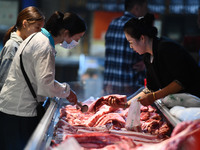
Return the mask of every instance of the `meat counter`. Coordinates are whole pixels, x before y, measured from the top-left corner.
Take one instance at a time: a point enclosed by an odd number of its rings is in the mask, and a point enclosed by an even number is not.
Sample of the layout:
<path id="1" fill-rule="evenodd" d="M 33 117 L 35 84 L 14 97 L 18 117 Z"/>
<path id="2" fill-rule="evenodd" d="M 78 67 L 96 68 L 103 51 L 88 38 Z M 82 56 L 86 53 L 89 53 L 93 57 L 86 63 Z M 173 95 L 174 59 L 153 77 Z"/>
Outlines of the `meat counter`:
<path id="1" fill-rule="evenodd" d="M 59 111 L 61 107 L 69 104 L 69 102 L 64 99 L 54 98 L 50 98 L 50 103 L 47 110 L 45 114 L 38 125 L 30 139 L 25 148 L 25 150 L 43 150 L 47 149 L 50 145 L 52 138 L 53 138 L 54 128 L 59 119 L 60 112 Z M 103 92 L 100 90 L 96 91 L 89 89 L 88 88 L 88 84 L 90 85 L 89 87 L 94 87 L 96 86 L 94 82 L 89 81 L 89 83 L 83 82 L 73 82 L 69 83 L 71 87 L 76 93 L 79 101 L 83 101 L 87 99 L 91 96 L 95 96 L 95 98 L 97 98 L 103 96 Z M 161 101 L 157 101 L 154 105 L 158 110 L 161 115 L 167 120 L 172 127 L 175 127 L 178 122 L 179 124 L 179 121 L 170 114 L 168 108 L 163 105 Z M 143 87 L 136 87 L 132 94 L 128 94 L 127 96 L 127 100 L 131 99 L 133 97 L 143 89 Z M 116 93 L 119 94 L 126 94 L 124 93 Z"/>

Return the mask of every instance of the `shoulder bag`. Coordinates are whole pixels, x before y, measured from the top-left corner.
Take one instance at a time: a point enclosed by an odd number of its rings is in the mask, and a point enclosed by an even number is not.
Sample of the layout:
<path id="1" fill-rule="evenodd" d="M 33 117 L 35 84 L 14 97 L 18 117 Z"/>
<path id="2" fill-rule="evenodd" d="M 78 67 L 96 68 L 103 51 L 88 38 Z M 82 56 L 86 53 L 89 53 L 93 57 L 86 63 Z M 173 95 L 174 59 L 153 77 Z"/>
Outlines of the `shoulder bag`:
<path id="1" fill-rule="evenodd" d="M 23 51 L 27 45 L 30 41 L 36 34 L 34 34 L 29 40 L 24 47 L 20 55 L 20 66 L 24 77 L 30 90 L 32 94 L 32 95 L 36 101 L 37 103 L 37 108 L 36 106 L 38 120 L 40 121 L 45 113 L 45 109 L 40 102 L 38 102 L 36 94 L 27 75 L 24 68 L 22 59 L 22 55 Z"/>

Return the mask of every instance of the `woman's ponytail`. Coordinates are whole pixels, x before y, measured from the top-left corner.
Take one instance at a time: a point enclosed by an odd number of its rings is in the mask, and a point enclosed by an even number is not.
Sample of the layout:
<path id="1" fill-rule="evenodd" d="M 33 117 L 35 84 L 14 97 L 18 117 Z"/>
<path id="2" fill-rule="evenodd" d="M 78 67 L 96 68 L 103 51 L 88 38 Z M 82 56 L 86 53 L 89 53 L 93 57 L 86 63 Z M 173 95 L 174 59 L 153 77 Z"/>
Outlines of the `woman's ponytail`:
<path id="1" fill-rule="evenodd" d="M 63 20 L 64 14 L 58 11 L 55 11 L 53 15 L 50 17 L 46 23 L 45 27 L 47 30 L 48 31 L 54 36 L 56 37 L 60 34 L 60 30 L 64 28 L 63 25 Z"/>

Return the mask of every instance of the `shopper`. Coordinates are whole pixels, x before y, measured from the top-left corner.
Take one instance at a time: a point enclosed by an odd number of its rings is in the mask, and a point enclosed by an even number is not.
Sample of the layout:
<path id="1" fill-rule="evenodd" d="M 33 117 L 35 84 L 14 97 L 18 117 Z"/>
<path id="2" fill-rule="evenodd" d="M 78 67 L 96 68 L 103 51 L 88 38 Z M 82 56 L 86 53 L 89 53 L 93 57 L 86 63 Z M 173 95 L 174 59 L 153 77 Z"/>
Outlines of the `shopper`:
<path id="1" fill-rule="evenodd" d="M 23 9 L 18 15 L 17 20 L 15 25 L 10 28 L 7 32 L 4 37 L 4 46 L 0 54 L 0 92 L 7 77 L 8 72 L 14 56 L 19 46 L 23 40 L 24 40 L 30 35 L 35 32 L 38 32 L 42 30 L 40 29 L 44 26 L 45 18 L 41 11 L 38 8 L 31 6 Z"/>
<path id="2" fill-rule="evenodd" d="M 179 44 L 169 39 L 161 38 L 156 37 L 157 33 L 157 29 L 153 25 L 154 18 L 153 14 L 147 14 L 142 18 L 138 19 L 134 18 L 129 21 L 125 24 L 124 29 L 125 35 L 129 43 L 131 48 L 141 55 L 144 54 L 144 60 L 146 68 L 147 88 L 137 95 L 132 99 L 137 99 L 141 104 L 145 106 L 150 105 L 158 99 L 163 98 L 169 94 L 180 93 L 188 93 L 195 96 L 200 97 L 200 69 L 197 63 L 189 53 Z M 114 101 L 111 102 L 111 105 L 117 107 L 127 107 L 131 104 L 131 99 L 127 104 L 118 104 Z"/>
<path id="3" fill-rule="evenodd" d="M 18 150 L 22 150 L 25 146 L 30 137 L 37 125 L 38 121 L 36 109 L 37 103 L 32 94 L 23 75 L 22 70 L 20 64 L 20 55 L 21 55 L 24 68 L 25 71 L 37 96 L 37 101 L 40 102 L 44 101 L 46 97 L 54 97 L 67 98 L 67 100 L 76 105 L 77 99 L 76 94 L 72 91 L 67 83 L 60 83 L 55 80 L 55 44 L 61 43 L 65 40 L 69 44 L 74 40 L 77 42 L 84 34 L 86 30 L 86 25 L 83 19 L 74 13 L 63 13 L 56 11 L 50 18 L 47 22 L 45 28 L 47 29 L 42 28 L 41 32 L 35 33 L 31 35 L 25 40 L 22 43 L 18 49 L 11 65 L 9 73 L 4 85 L 0 94 L 0 118 L 1 122 L 0 127 L 0 149 L 9 150 L 13 149 Z"/>
<path id="4" fill-rule="evenodd" d="M 105 44 L 106 48 L 105 53 L 105 59 L 104 82 L 104 86 L 105 92 L 109 94 L 112 93 L 121 93 L 125 92 L 130 94 L 133 90 L 135 88 L 137 88 L 144 85 L 144 79 L 145 73 L 144 68 L 145 68 L 144 64 L 142 60 L 142 56 L 139 55 L 130 48 L 123 31 L 123 27 L 125 23 L 133 17 L 140 17 L 145 15 L 147 11 L 147 0 L 125 0 L 125 10 L 124 15 L 120 17 L 113 20 L 109 26 L 105 37 Z"/>

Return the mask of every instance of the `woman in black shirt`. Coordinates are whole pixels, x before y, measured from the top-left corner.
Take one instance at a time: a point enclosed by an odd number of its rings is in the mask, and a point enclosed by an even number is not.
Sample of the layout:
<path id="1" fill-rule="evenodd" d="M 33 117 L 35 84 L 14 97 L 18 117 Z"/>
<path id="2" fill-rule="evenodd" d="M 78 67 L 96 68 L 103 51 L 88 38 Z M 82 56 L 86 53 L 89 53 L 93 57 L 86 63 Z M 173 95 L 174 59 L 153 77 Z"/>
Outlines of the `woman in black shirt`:
<path id="1" fill-rule="evenodd" d="M 147 87 L 140 93 L 132 99 L 138 99 L 142 105 L 148 105 L 152 104 L 156 100 L 162 98 L 170 94 L 179 93 L 188 93 L 200 97 L 200 69 L 197 63 L 187 51 L 179 44 L 171 40 L 164 38 L 160 38 L 156 37 L 157 33 L 157 29 L 153 26 L 154 16 L 148 13 L 142 18 L 133 18 L 126 23 L 124 27 L 125 36 L 130 44 L 131 48 L 141 55 L 144 54 L 144 62 L 146 67 L 146 71 Z M 131 103 L 131 99 L 127 104 L 118 104 L 114 101 L 110 101 L 110 105 L 116 107 L 129 107 Z"/>

